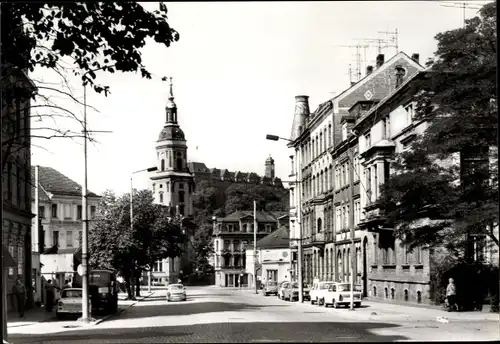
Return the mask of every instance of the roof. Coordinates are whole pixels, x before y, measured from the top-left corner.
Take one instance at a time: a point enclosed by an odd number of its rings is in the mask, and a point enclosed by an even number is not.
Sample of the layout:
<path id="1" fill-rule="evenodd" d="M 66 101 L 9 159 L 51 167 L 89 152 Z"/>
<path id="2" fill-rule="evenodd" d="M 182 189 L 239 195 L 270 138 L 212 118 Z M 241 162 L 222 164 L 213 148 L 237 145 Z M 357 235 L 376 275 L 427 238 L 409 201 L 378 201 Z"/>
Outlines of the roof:
<path id="1" fill-rule="evenodd" d="M 288 225 L 284 225 L 272 233 L 263 238 L 257 242 L 257 247 L 262 248 L 289 248 L 290 233 Z"/>
<path id="2" fill-rule="evenodd" d="M 73 196 L 82 196 L 82 189 L 81 185 L 61 173 L 53 168 L 49 167 L 39 166 L 39 183 L 42 188 L 46 192 L 56 195 Z M 35 166 L 31 166 L 31 172 L 32 180 L 35 180 Z M 88 196 L 95 197 L 101 197 L 96 194 L 88 190 Z M 33 200 L 35 196 L 35 186 L 33 185 L 31 189 L 32 196 Z"/>
<path id="3" fill-rule="evenodd" d="M 287 214 L 286 212 L 273 212 L 257 211 L 257 222 L 277 222 L 278 218 L 277 215 L 281 216 Z M 253 211 L 236 211 L 219 220 L 225 222 L 237 222 L 241 219 L 247 217 L 253 217 Z"/>

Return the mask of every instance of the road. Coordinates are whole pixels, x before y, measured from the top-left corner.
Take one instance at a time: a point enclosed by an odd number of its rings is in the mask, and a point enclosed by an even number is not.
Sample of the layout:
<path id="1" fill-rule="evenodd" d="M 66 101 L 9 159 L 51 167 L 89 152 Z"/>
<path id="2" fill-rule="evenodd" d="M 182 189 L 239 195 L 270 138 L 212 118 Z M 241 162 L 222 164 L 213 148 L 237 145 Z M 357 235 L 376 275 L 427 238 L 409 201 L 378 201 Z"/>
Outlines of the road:
<path id="1" fill-rule="evenodd" d="M 436 322 L 436 314 L 446 315 L 450 313 L 413 307 L 384 306 L 379 304 L 370 304 L 353 312 L 346 309 L 336 309 L 282 301 L 272 296 L 267 297 L 256 295 L 248 290 L 224 289 L 213 287 L 188 287 L 188 300 L 184 302 L 167 303 L 163 291 L 158 291 L 151 297 L 128 308 L 121 313 L 95 326 L 75 329 L 65 328 L 49 323 L 37 324 L 9 336 L 9 341 L 14 344 L 29 343 L 72 343 L 158 343 L 215 342 L 221 343 L 238 342 L 253 343 L 276 342 L 327 342 L 402 341 L 415 340 L 424 341 L 437 340 L 458 341 L 499 339 L 498 320 L 462 318 L 450 319 L 448 324 Z"/>

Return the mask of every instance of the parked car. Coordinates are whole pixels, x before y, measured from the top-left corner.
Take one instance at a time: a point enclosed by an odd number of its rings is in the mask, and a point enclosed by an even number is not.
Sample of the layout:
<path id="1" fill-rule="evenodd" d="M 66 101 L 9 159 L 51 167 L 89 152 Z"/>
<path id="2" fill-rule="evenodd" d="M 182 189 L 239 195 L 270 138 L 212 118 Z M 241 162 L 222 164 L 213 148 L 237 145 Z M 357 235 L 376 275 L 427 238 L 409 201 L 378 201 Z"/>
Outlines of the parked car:
<path id="1" fill-rule="evenodd" d="M 269 294 L 278 295 L 278 283 L 275 281 L 267 281 L 263 289 L 263 295 L 266 296 L 271 295 Z"/>
<path id="2" fill-rule="evenodd" d="M 344 306 L 349 306 L 351 302 L 351 288 L 350 283 L 335 283 L 330 285 L 327 291 L 322 298 L 318 300 L 318 305 L 323 305 L 327 307 L 332 304 L 334 308 L 338 308 L 343 305 Z M 360 307 L 362 300 L 362 289 L 361 285 L 354 285 L 353 299 L 355 307 Z"/>
<path id="3" fill-rule="evenodd" d="M 284 290 L 289 287 L 287 286 L 292 282 L 286 281 L 282 281 L 278 287 L 278 298 L 281 298 L 279 299 L 284 300 Z"/>
<path id="4" fill-rule="evenodd" d="M 183 284 L 178 283 L 176 284 L 171 284 L 167 286 L 167 294 L 166 298 L 168 302 L 173 301 L 186 301 L 186 289 Z"/>
<path id="5" fill-rule="evenodd" d="M 316 281 L 313 285 L 313 286 L 310 292 L 310 300 L 311 304 L 319 303 L 318 302 L 318 300 L 323 299 L 325 295 L 324 295 L 328 290 L 328 289 L 331 285 L 335 283 L 336 282 L 330 281 Z"/>
<path id="6" fill-rule="evenodd" d="M 293 301 L 298 301 L 299 297 L 299 286 L 298 282 L 294 282 L 292 283 L 288 283 L 286 288 L 284 290 L 284 300 Z"/>
<path id="7" fill-rule="evenodd" d="M 61 319 L 66 316 L 77 316 L 81 315 L 82 311 L 82 294 L 83 292 L 81 288 L 68 288 L 61 291 L 60 298 L 57 303 L 56 314 L 57 318 Z M 91 306 L 90 298 L 89 301 L 89 310 Z"/>

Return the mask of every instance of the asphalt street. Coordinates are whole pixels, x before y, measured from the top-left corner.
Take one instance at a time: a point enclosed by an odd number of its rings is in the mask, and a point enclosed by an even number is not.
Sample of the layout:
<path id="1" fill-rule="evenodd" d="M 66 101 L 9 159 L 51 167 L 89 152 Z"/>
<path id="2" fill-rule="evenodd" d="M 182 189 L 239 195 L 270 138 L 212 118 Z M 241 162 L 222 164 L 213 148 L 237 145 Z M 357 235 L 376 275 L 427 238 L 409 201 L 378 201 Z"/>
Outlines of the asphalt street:
<path id="1" fill-rule="evenodd" d="M 397 308 L 369 305 L 352 312 L 347 309 L 336 309 L 282 301 L 273 296 L 265 297 L 246 290 L 230 289 L 223 289 L 215 287 L 187 287 L 188 300 L 184 302 L 166 302 L 164 291 L 158 291 L 151 297 L 128 308 L 121 313 L 95 326 L 75 329 L 58 326 L 53 323 L 37 324 L 9 336 L 9 342 L 14 344 L 29 343 L 168 343 L 204 342 L 222 343 L 235 342 L 255 343 L 278 342 L 356 342 L 419 341 L 442 340 L 452 341 L 499 340 L 498 320 L 462 320 L 458 318 L 447 323 L 438 323 L 433 312 L 406 306 L 405 314 L 398 313 Z"/>

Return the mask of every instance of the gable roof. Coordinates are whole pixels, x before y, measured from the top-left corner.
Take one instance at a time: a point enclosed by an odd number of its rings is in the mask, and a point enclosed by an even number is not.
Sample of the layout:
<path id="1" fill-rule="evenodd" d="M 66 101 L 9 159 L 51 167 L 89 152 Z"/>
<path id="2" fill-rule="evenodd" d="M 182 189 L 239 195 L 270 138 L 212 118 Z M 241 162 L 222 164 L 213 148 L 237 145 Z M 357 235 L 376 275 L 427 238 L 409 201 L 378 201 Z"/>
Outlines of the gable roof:
<path id="1" fill-rule="evenodd" d="M 256 244 L 258 248 L 288 248 L 289 246 L 290 234 L 289 230 L 288 225 L 283 225 L 278 229 L 260 240 Z"/>
<path id="2" fill-rule="evenodd" d="M 42 188 L 44 192 L 49 193 L 56 195 L 71 196 L 82 196 L 82 189 L 81 185 L 77 183 L 68 177 L 51 167 L 39 166 L 39 183 Z M 35 180 L 35 166 L 31 166 L 31 172 L 32 180 Z M 99 197 L 98 195 L 88 190 L 88 196 L 93 197 Z M 35 196 L 35 187 L 36 186 L 32 185 L 31 191 L 33 199 Z"/>
<path id="3" fill-rule="evenodd" d="M 223 218 L 219 221 L 226 222 L 238 222 L 242 219 L 248 217 L 253 217 L 253 211 L 236 211 Z M 288 213 L 284 212 L 273 212 L 274 214 L 269 212 L 261 211 L 257 211 L 256 216 L 257 214 L 257 222 L 277 222 L 278 217 L 275 215 L 281 214 L 280 216 Z"/>

